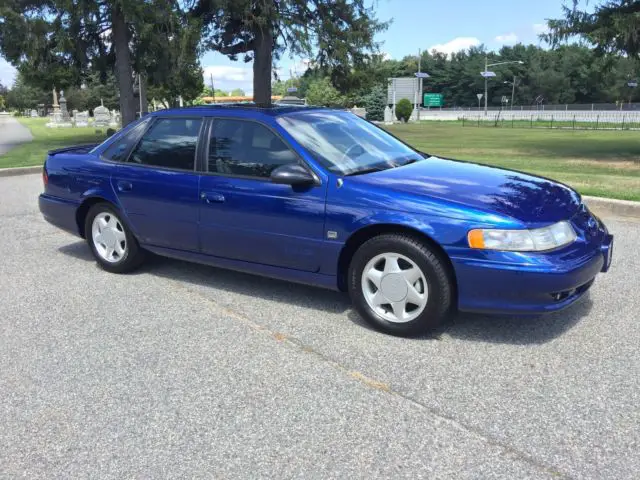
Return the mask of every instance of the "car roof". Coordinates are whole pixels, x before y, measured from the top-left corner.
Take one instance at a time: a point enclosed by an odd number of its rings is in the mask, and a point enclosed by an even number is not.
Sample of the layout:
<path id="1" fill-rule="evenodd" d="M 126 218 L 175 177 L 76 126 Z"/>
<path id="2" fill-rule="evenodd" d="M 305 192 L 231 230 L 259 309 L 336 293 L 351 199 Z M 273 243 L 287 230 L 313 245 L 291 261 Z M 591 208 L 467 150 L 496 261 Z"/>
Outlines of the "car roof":
<path id="1" fill-rule="evenodd" d="M 159 110 L 149 114 L 153 116 L 170 114 L 171 115 L 181 115 L 190 114 L 209 115 L 218 112 L 235 112 L 258 113 L 274 117 L 285 114 L 303 111 L 312 111 L 316 110 L 331 111 L 340 111 L 323 107 L 295 105 L 273 105 L 269 107 L 262 107 L 252 103 L 241 103 L 237 104 L 209 105 L 201 105 Z"/>

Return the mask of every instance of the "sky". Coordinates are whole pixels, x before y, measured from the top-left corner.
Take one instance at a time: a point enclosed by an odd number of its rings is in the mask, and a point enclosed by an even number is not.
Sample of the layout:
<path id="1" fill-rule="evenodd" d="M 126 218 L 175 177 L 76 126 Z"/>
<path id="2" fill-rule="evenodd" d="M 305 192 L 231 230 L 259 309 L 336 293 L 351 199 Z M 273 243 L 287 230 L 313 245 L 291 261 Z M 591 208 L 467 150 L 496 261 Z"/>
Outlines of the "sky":
<path id="1" fill-rule="evenodd" d="M 381 50 L 391 58 L 400 59 L 407 55 L 417 55 L 418 49 L 430 51 L 434 49 L 447 53 L 467 48 L 474 45 L 485 44 L 490 50 L 497 50 L 503 45 L 511 45 L 518 42 L 539 44 L 537 35 L 545 30 L 545 19 L 561 17 L 562 0 L 377 0 L 374 5 L 379 20 L 393 20 L 388 30 L 378 35 L 377 39 L 381 44 Z M 239 61 L 233 62 L 223 55 L 211 52 L 204 55 L 201 59 L 206 84 L 210 85 L 210 76 L 213 75 L 214 86 L 223 90 L 241 88 L 248 94 L 252 94 L 252 64 Z M 306 60 L 299 58 L 290 59 L 285 55 L 277 65 L 279 76 L 284 79 L 304 73 Z M 12 85 L 16 70 L 0 57 L 0 84 Z"/>

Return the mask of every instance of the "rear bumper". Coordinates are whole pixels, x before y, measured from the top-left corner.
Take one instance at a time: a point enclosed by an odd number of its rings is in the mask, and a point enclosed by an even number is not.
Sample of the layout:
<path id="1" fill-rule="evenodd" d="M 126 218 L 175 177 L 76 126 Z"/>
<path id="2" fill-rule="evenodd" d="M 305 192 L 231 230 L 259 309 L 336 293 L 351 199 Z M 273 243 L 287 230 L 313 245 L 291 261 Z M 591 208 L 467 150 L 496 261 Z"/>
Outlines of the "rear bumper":
<path id="1" fill-rule="evenodd" d="M 76 219 L 76 213 L 79 205 L 75 202 L 47 195 L 43 193 L 39 197 L 39 208 L 45 220 L 55 226 L 59 228 L 80 237 L 78 225 Z"/>
<path id="2" fill-rule="evenodd" d="M 485 254 L 484 258 L 452 257 L 458 284 L 458 305 L 460 310 L 467 311 L 496 313 L 535 314 L 552 312 L 562 309 L 572 304 L 585 294 L 593 283 L 598 273 L 609 268 L 613 237 L 607 233 L 595 244 L 572 246 L 557 252 L 529 254 L 515 253 L 505 253 Z M 503 261 L 508 257 L 511 262 L 499 261 L 501 255 Z"/>

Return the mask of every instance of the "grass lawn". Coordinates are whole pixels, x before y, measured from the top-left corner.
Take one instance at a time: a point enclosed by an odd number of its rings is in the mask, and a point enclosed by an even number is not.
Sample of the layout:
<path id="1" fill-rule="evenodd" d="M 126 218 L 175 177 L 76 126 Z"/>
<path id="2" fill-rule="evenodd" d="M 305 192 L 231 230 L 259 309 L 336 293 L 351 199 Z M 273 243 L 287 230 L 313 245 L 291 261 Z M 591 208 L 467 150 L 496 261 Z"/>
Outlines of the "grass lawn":
<path id="1" fill-rule="evenodd" d="M 601 131 L 493 128 L 464 127 L 458 123 L 436 122 L 423 122 L 419 124 L 394 125 L 387 127 L 393 133 L 421 150 L 438 155 L 489 164 L 528 172 L 559 180 L 572 186 L 583 194 L 640 201 L 640 131 Z M 98 143 L 106 137 L 106 131 L 98 134 L 94 128 L 49 129 L 45 127 L 46 119 L 30 119 L 18 119 L 31 130 L 34 140 L 0 156 L 0 168 L 36 165 L 41 165 L 50 149 L 85 143 Z"/>
<path id="2" fill-rule="evenodd" d="M 428 153 L 524 171 L 558 180 L 574 187 L 582 194 L 640 201 L 640 131 L 604 131 L 492 128 L 464 127 L 460 124 L 450 124 L 443 122 L 423 122 L 419 124 L 394 125 L 387 127 L 392 133 L 419 149 Z"/>
<path id="3" fill-rule="evenodd" d="M 21 123 L 30 129 L 34 139 L 30 142 L 19 146 L 0 156 L 0 168 L 42 165 L 45 159 L 48 150 L 84 143 L 98 143 L 106 139 L 106 129 L 100 133 L 96 133 L 96 129 L 92 127 L 68 128 L 48 128 L 44 125 L 49 121 L 43 118 L 17 118 Z"/>

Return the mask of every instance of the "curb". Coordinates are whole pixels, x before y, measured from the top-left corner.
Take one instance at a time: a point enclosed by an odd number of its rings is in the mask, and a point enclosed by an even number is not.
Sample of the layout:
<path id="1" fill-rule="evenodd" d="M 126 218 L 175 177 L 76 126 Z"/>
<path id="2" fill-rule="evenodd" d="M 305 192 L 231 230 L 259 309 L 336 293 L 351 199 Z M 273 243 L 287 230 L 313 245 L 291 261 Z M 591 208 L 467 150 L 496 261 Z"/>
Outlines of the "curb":
<path id="1" fill-rule="evenodd" d="M 609 215 L 639 219 L 640 219 L 640 202 L 597 197 L 587 196 L 583 196 L 583 200 L 593 212 L 600 216 L 605 216 Z"/>
<path id="2" fill-rule="evenodd" d="M 37 166 L 26 167 L 6 168 L 0 168 L 0 177 L 5 177 L 21 175 L 32 174 L 38 173 L 42 172 L 42 165 Z"/>

